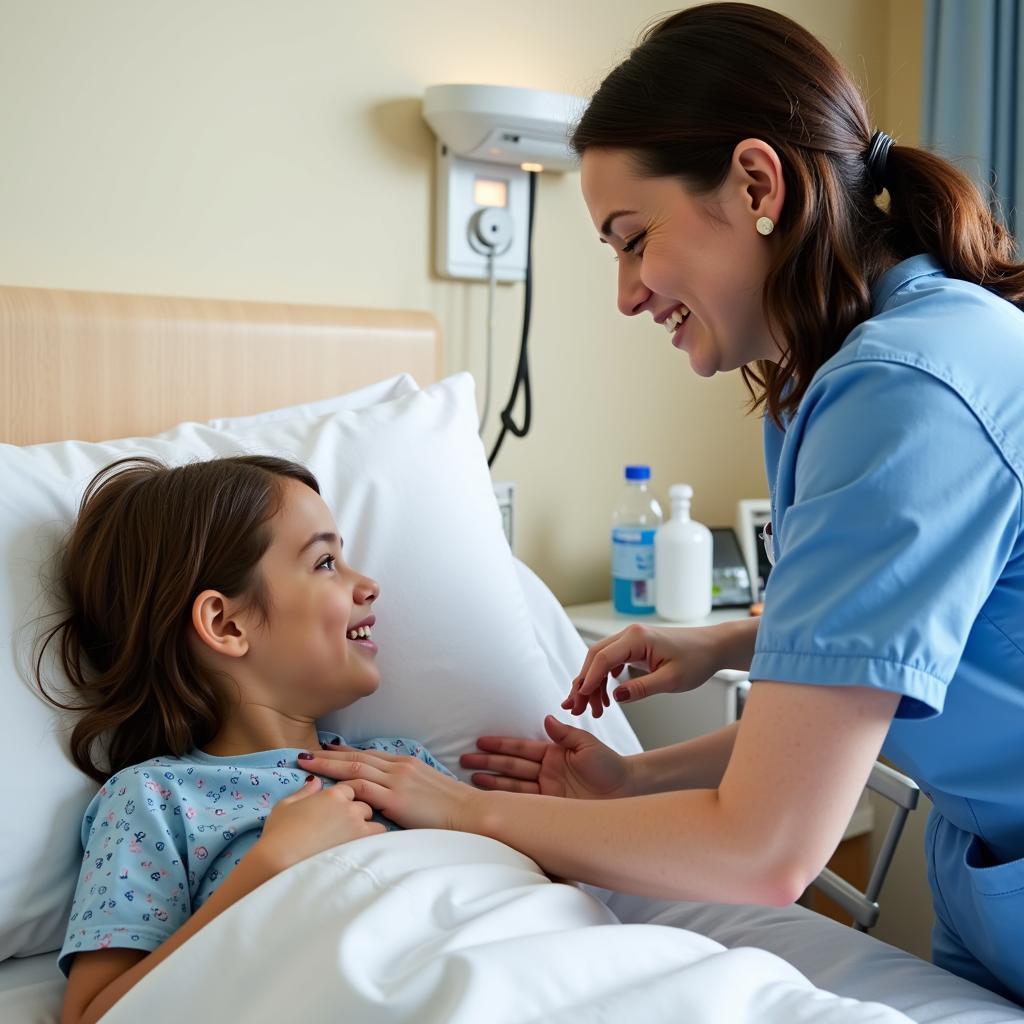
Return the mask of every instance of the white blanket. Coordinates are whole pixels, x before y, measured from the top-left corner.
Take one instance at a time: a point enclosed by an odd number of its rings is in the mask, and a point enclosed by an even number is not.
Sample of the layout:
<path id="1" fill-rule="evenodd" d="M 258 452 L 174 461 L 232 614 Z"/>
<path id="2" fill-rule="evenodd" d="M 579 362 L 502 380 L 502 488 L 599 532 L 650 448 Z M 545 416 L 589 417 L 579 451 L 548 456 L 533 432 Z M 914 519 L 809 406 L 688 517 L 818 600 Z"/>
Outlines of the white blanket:
<path id="1" fill-rule="evenodd" d="M 329 1021 L 335 1024 L 530 1022 L 651 1022 L 795 1024 L 802 1022 L 905 1022 L 909 1019 L 889 1007 L 836 996 L 814 987 L 791 965 L 762 949 L 725 947 L 696 933 L 666 926 L 621 924 L 601 902 L 575 886 L 550 882 L 533 861 L 497 841 L 469 834 L 430 830 L 412 830 L 369 837 L 331 849 L 278 875 L 215 919 L 131 990 L 104 1018 L 104 1024 L 162 1020 L 243 1022 Z"/>

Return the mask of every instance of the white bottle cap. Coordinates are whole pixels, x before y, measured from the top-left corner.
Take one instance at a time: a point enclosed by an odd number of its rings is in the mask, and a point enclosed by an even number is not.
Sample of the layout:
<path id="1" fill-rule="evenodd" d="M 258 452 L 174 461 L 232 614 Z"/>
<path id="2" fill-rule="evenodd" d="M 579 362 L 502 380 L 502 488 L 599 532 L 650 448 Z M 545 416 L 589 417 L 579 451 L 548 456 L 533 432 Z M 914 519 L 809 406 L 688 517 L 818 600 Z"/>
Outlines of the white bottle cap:
<path id="1" fill-rule="evenodd" d="M 674 484 L 669 487 L 669 494 L 670 500 L 674 503 L 678 501 L 691 501 L 693 496 L 693 489 L 690 485 L 683 483 Z"/>

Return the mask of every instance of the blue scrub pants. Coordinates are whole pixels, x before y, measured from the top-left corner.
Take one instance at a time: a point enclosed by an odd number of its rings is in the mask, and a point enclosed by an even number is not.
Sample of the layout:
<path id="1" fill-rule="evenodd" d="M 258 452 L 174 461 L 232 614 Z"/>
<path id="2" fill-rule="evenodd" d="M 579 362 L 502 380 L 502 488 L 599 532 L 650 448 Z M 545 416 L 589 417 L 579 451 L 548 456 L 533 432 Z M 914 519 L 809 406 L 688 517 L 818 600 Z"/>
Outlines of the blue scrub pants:
<path id="1" fill-rule="evenodd" d="M 1024 858 L 997 864 L 982 841 L 976 836 L 957 828 L 933 808 L 928 822 L 925 841 L 929 883 L 932 889 L 935 917 L 932 939 L 933 960 L 938 966 L 1024 1005 Z"/>

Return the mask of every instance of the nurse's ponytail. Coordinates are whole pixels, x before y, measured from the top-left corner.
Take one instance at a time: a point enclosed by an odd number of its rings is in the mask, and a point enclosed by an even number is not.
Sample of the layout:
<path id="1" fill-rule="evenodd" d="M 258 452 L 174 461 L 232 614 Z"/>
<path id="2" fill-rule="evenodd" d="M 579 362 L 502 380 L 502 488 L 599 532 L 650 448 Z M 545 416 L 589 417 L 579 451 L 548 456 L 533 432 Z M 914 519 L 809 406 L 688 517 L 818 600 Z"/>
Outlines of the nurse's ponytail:
<path id="1" fill-rule="evenodd" d="M 787 196 L 772 238 L 773 255 L 762 295 L 766 317 L 786 353 L 783 361 L 750 363 L 742 371 L 755 409 L 763 405 L 776 421 L 796 408 L 816 370 L 835 353 L 851 330 L 871 315 L 871 285 L 891 264 L 923 252 L 932 254 L 950 275 L 982 285 L 1014 303 L 1024 302 L 1024 266 L 1014 261 L 1012 238 L 993 216 L 973 181 L 945 160 L 924 150 L 896 145 L 868 160 L 875 137 L 859 87 L 832 53 L 806 29 L 775 11 L 743 3 L 709 3 L 672 14 L 646 31 L 631 55 L 604 78 L 570 139 L 579 155 L 591 148 L 625 149 L 642 177 L 677 177 L 694 196 L 712 195 L 727 178 L 736 143 L 751 136 L 768 142 L 780 156 Z M 880 184 L 889 194 L 888 210 L 876 201 Z"/>
<path id="2" fill-rule="evenodd" d="M 928 252 L 935 256 L 950 276 L 980 284 L 1016 304 L 1024 303 L 1024 266 L 1015 260 L 1015 244 L 1012 236 L 993 214 L 973 180 L 946 160 L 924 149 L 895 145 L 889 151 L 884 182 L 889 195 L 888 228 L 896 253 Z"/>

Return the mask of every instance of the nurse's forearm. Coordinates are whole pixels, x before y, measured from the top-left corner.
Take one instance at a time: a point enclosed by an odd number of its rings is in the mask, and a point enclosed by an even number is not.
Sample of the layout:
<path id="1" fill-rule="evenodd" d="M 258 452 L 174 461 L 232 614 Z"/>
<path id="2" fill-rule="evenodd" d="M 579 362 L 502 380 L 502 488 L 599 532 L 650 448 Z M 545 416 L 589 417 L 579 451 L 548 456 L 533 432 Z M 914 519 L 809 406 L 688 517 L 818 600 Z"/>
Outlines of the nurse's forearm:
<path id="1" fill-rule="evenodd" d="M 737 727 L 737 722 L 715 732 L 682 743 L 660 748 L 631 757 L 635 790 L 639 794 L 659 793 L 682 789 L 714 789 L 719 785 L 731 755 Z M 718 644 L 718 668 L 747 671 L 753 657 L 759 619 L 753 617 L 704 628 L 715 633 Z"/>
<path id="2" fill-rule="evenodd" d="M 867 687 L 811 685 L 759 680 L 750 692 L 725 773 L 717 789 L 684 790 L 612 800 L 584 800 L 508 792 L 466 790 L 448 827 L 484 834 L 512 846 L 533 859 L 548 873 L 612 889 L 680 900 L 702 900 L 783 905 L 796 899 L 827 863 L 848 824 L 899 703 L 899 694 Z"/>
<path id="3" fill-rule="evenodd" d="M 634 789 L 637 795 L 667 792 L 684 789 L 715 789 L 719 786 L 733 749 L 738 723 L 733 723 L 714 732 L 691 740 L 630 756 Z"/>
<path id="4" fill-rule="evenodd" d="M 466 830 L 492 837 L 526 853 L 550 874 L 610 889 L 669 899 L 786 905 L 800 894 L 785 882 L 789 874 L 769 845 L 759 841 L 755 831 L 726 809 L 715 790 L 697 790 L 602 801 L 579 800 L 502 792 L 483 793 Z"/>

